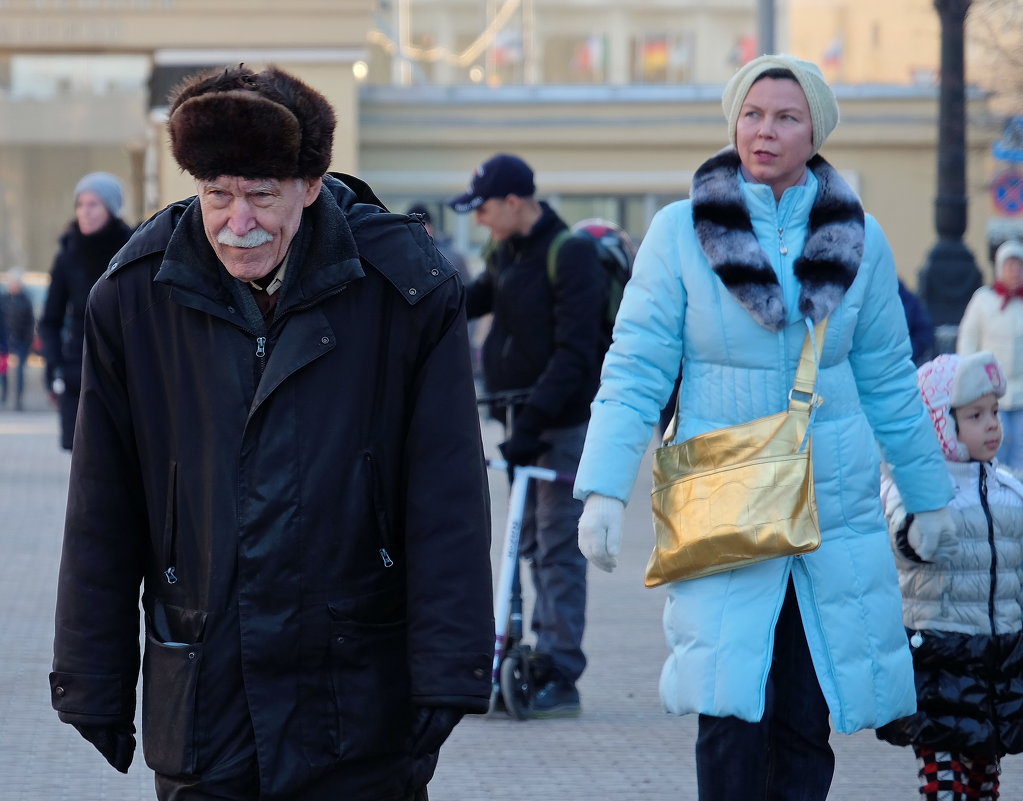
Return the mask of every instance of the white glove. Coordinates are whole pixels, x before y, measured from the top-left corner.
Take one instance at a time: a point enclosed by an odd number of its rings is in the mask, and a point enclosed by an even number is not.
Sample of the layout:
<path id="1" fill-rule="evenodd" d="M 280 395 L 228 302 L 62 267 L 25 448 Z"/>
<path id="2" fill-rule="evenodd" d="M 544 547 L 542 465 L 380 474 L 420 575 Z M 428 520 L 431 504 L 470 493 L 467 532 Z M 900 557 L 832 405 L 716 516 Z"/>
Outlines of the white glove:
<path id="1" fill-rule="evenodd" d="M 909 527 L 907 537 L 909 544 L 921 559 L 930 562 L 946 562 L 958 552 L 959 547 L 958 534 L 951 515 L 945 507 L 937 510 L 918 512 Z"/>
<path id="2" fill-rule="evenodd" d="M 625 505 L 620 499 L 593 493 L 586 498 L 583 511 L 580 517 L 578 527 L 578 543 L 580 551 L 594 566 L 610 574 L 617 565 L 617 557 L 621 549 L 622 530 Z"/>

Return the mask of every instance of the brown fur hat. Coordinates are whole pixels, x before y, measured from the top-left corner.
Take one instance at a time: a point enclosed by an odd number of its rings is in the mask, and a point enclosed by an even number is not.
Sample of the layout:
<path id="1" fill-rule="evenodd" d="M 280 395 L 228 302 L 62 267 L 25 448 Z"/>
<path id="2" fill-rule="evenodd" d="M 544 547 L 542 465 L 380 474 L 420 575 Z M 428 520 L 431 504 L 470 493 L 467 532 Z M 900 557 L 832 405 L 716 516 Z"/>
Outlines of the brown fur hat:
<path id="1" fill-rule="evenodd" d="M 172 93 L 168 124 L 172 153 L 181 167 L 197 179 L 210 180 L 222 175 L 250 178 L 317 178 L 325 174 L 330 163 L 336 118 L 333 109 L 323 95 L 291 75 L 271 66 L 258 74 L 241 65 L 224 70 L 200 73 L 185 80 Z"/>

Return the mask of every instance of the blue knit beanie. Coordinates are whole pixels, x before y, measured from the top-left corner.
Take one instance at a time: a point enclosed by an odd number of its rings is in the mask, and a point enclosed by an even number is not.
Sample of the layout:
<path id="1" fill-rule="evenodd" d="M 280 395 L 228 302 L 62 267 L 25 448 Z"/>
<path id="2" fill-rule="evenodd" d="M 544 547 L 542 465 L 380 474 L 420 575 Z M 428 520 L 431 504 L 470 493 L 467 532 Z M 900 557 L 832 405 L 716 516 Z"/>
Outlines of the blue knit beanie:
<path id="1" fill-rule="evenodd" d="M 95 172 L 86 175 L 79 181 L 74 190 L 74 197 L 76 202 L 81 192 L 91 192 L 97 196 L 112 216 L 117 216 L 122 206 L 123 200 L 122 185 L 118 178 L 110 173 L 100 172 Z"/>

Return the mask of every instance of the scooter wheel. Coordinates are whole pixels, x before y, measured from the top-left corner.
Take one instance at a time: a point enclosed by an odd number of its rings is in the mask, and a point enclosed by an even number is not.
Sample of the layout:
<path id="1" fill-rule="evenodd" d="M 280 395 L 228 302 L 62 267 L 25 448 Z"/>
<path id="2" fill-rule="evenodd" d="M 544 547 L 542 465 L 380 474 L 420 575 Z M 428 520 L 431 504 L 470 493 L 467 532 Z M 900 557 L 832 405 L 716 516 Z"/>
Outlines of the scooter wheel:
<path id="1" fill-rule="evenodd" d="M 527 653 L 521 650 L 517 649 L 508 653 L 501 665 L 500 672 L 500 680 L 501 692 L 508 713 L 518 720 L 524 720 L 528 718 L 531 695 L 531 686 Z"/>

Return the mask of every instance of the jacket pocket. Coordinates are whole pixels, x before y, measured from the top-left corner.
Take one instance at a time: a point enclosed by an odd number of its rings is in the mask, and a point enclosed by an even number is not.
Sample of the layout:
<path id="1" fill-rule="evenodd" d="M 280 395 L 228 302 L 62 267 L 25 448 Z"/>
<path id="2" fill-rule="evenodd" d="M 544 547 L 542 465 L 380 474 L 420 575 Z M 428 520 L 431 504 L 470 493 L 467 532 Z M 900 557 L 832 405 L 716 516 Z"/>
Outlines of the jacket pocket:
<path id="1" fill-rule="evenodd" d="M 202 659 L 202 646 L 198 644 L 164 644 L 147 632 L 143 666 L 142 734 L 144 756 L 147 765 L 156 772 L 172 776 L 195 773 L 197 769 L 197 754 L 195 744 L 197 686 L 199 669 Z"/>
<path id="2" fill-rule="evenodd" d="M 330 661 L 331 685 L 337 713 L 338 755 L 343 759 L 364 759 L 403 752 L 406 748 L 410 718 L 406 644 L 407 630 L 405 620 L 383 623 L 358 622 L 340 617 L 337 609 L 332 605 L 330 609 L 332 619 Z"/>

